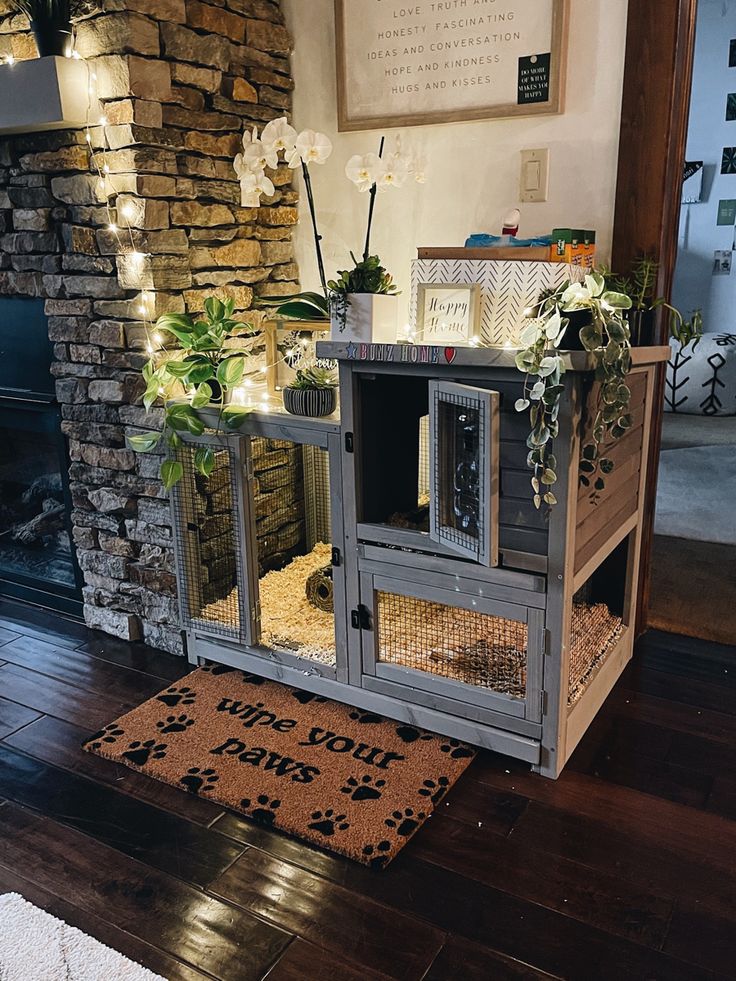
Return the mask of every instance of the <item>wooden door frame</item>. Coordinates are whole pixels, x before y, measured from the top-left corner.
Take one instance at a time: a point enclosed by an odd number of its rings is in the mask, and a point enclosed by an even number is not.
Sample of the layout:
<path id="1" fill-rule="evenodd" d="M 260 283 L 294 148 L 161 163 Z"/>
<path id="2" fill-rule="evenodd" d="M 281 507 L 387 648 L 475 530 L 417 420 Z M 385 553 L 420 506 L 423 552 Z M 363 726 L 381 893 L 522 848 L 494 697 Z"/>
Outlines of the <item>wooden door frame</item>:
<path id="1" fill-rule="evenodd" d="M 611 267 L 624 271 L 635 257 L 643 254 L 655 256 L 660 264 L 658 295 L 670 297 L 676 261 L 681 201 L 682 171 L 686 146 L 694 49 L 697 0 L 657 0 L 657 4 L 629 0 L 618 170 Z M 646 525 L 642 530 L 642 549 L 637 629 L 638 633 L 647 627 L 656 491 L 662 426 L 665 368 L 663 364 L 656 374 L 654 415 L 651 428 L 648 481 L 644 511 Z M 662 317 L 657 327 L 657 343 L 667 343 L 667 326 Z"/>

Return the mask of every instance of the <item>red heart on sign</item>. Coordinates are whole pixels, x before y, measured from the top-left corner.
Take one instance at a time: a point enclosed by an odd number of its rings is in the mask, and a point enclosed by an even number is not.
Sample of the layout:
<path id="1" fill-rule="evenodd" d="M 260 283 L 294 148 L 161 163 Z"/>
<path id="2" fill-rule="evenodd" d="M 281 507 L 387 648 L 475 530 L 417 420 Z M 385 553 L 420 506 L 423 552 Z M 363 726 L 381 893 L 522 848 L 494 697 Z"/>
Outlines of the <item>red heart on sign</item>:
<path id="1" fill-rule="evenodd" d="M 446 347 L 444 350 L 445 357 L 448 364 L 452 364 L 456 357 L 456 349 L 452 347 Z"/>

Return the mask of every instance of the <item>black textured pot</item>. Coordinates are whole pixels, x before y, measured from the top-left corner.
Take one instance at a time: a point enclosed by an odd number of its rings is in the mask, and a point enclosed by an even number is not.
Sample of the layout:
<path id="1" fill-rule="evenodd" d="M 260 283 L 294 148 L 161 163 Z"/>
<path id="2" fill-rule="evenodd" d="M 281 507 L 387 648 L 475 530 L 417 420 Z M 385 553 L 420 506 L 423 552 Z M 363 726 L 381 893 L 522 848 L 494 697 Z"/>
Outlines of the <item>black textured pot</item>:
<path id="1" fill-rule="evenodd" d="M 560 350 L 576 351 L 585 350 L 580 338 L 580 330 L 592 322 L 591 312 L 586 309 L 572 311 L 562 312 L 562 317 L 569 320 L 563 339 L 560 345 Z"/>
<path id="2" fill-rule="evenodd" d="M 36 41 L 39 57 L 56 56 L 70 57 L 72 52 L 72 45 L 73 39 L 71 22 L 65 21 L 59 22 L 39 21 L 30 20 L 30 25 Z"/>
<path id="3" fill-rule="evenodd" d="M 297 389 L 286 387 L 283 391 L 283 400 L 285 409 L 292 414 L 313 417 L 320 417 L 330 415 L 335 411 L 337 400 L 337 393 L 335 388 L 316 389 Z"/>
<path id="4" fill-rule="evenodd" d="M 637 347 L 648 346 L 654 344 L 654 339 L 656 315 L 656 311 L 651 309 L 631 309 L 623 312 L 624 318 L 629 324 L 631 335 L 631 342 L 632 346 Z"/>

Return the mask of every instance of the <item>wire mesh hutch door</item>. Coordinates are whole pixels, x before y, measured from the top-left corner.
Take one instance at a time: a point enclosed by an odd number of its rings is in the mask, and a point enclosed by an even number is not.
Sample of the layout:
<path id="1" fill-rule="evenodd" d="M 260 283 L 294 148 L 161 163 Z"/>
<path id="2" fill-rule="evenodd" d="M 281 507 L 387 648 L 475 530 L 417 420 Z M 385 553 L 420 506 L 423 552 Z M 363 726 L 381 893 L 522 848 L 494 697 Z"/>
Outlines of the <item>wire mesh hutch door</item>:
<path id="1" fill-rule="evenodd" d="M 429 385 L 430 473 L 433 484 L 430 500 L 430 537 L 459 555 L 487 566 L 496 566 L 498 562 L 499 413 L 499 394 L 495 392 L 445 381 L 432 381 Z"/>
<path id="2" fill-rule="evenodd" d="M 183 476 L 173 489 L 171 497 L 182 625 L 187 629 L 211 637 L 247 644 L 255 642 L 255 611 L 250 599 L 252 594 L 252 573 L 246 550 L 246 534 L 249 523 L 245 477 L 251 468 L 251 448 L 248 439 L 233 437 L 228 439 L 204 439 L 182 443 L 176 451 L 176 459 L 182 464 Z M 214 452 L 214 465 L 209 478 L 196 471 L 196 455 L 207 448 Z"/>

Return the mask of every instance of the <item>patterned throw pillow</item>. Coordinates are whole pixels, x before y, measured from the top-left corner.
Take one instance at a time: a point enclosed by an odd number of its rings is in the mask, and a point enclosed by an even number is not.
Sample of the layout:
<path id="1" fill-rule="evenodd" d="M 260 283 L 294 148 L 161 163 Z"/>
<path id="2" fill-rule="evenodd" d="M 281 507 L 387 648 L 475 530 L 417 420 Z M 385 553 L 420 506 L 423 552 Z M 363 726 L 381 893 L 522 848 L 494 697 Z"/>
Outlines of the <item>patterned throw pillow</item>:
<path id="1" fill-rule="evenodd" d="M 736 334 L 706 334 L 699 341 L 681 348 L 677 341 L 671 341 L 671 356 L 668 364 L 665 397 L 665 411 L 713 416 L 723 416 L 736 415 Z"/>

